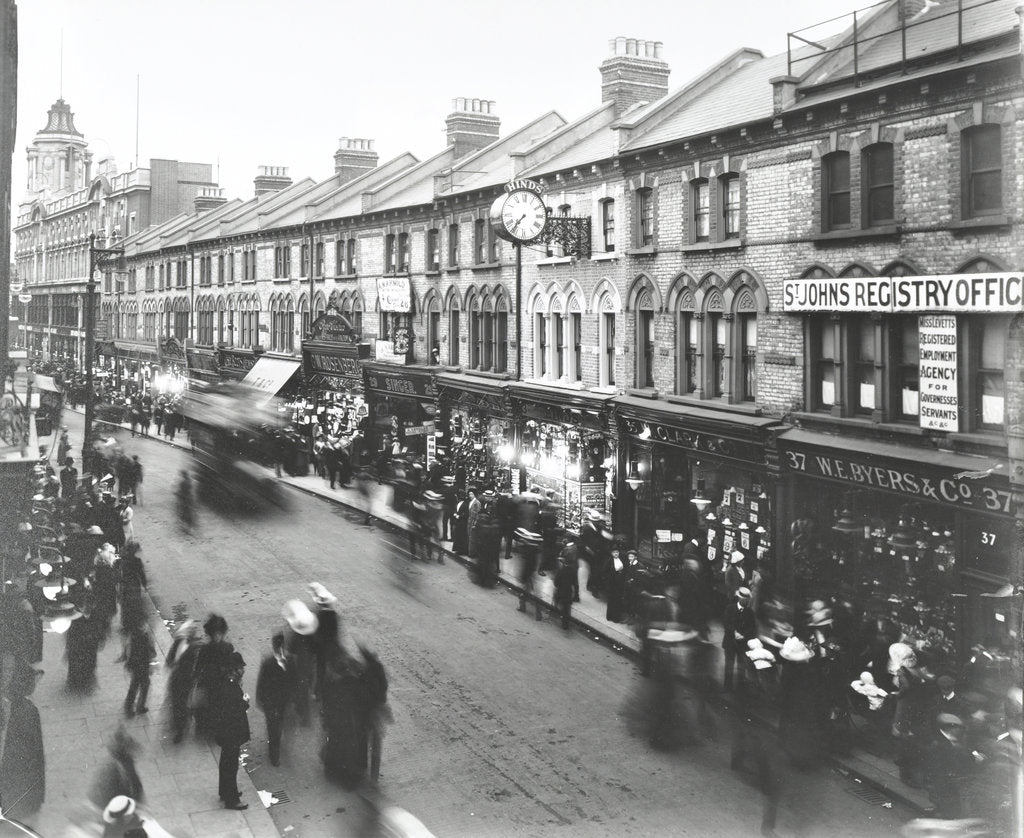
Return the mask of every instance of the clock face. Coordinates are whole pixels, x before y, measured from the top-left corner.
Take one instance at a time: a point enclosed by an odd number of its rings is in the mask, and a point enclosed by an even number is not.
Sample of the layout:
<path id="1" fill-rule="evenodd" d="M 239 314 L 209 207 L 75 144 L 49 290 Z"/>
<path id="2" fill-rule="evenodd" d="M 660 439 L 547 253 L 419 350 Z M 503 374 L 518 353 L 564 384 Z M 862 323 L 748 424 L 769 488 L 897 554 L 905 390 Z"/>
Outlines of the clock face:
<path id="1" fill-rule="evenodd" d="M 547 209 L 541 197 L 534 192 L 526 190 L 514 190 L 507 195 L 501 208 L 500 223 L 506 233 L 512 240 L 524 242 L 530 241 L 538 237 L 544 229 L 547 219 Z"/>

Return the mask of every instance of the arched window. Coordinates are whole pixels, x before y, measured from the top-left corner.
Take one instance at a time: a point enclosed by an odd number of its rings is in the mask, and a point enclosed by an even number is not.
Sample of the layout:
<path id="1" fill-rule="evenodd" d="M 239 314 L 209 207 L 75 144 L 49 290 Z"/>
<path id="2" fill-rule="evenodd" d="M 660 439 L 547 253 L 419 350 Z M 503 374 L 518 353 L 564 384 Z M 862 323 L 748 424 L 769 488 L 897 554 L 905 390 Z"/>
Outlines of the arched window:
<path id="1" fill-rule="evenodd" d="M 696 303 L 693 290 L 687 287 L 680 293 L 676 313 L 676 357 L 677 361 L 676 376 L 676 393 L 682 395 L 694 394 L 697 389 L 698 354 L 700 331 L 700 322 L 696 315 Z"/>
<path id="2" fill-rule="evenodd" d="M 469 365 L 471 369 L 481 369 L 483 354 L 483 320 L 482 301 L 479 294 L 474 294 L 471 298 L 468 305 L 469 319 L 469 336 L 470 354 Z"/>
<path id="3" fill-rule="evenodd" d="M 460 362 L 461 324 L 460 319 L 460 302 L 457 294 L 453 293 L 448 298 L 448 363 L 452 366 L 459 366 Z"/>
<path id="4" fill-rule="evenodd" d="M 426 303 L 424 312 L 427 354 L 427 364 L 436 365 L 441 363 L 441 336 L 440 332 L 441 314 L 440 302 L 436 294 L 431 294 Z"/>
<path id="5" fill-rule="evenodd" d="M 636 319 L 635 334 L 636 341 L 635 346 L 636 368 L 635 374 L 636 386 L 640 388 L 649 388 L 654 387 L 655 324 L 654 315 L 654 301 L 649 288 L 645 287 L 639 291 L 635 304 L 635 315 Z"/>
<path id="6" fill-rule="evenodd" d="M 615 300 L 611 294 L 605 293 L 598 300 L 596 307 L 599 320 L 599 386 L 610 389 L 616 385 L 616 349 L 617 345 L 616 322 L 616 307 Z"/>

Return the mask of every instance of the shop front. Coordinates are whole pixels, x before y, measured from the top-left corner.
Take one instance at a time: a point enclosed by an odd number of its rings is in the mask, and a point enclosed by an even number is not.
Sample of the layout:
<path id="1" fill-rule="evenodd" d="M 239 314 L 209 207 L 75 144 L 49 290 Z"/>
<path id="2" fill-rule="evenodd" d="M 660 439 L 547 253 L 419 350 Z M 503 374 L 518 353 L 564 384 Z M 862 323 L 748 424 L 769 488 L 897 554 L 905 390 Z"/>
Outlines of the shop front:
<path id="1" fill-rule="evenodd" d="M 1011 583 L 1016 576 L 1014 498 L 1004 460 L 862 440 L 795 428 L 780 435 L 778 442 L 787 484 L 785 518 L 791 522 L 781 550 L 797 596 L 807 599 L 841 592 L 866 614 L 893 621 L 907 639 L 926 654 L 931 664 L 964 665 L 970 657 L 969 649 L 980 644 L 988 653 L 987 660 L 1009 662 L 1020 649 L 1021 603 Z"/>
<path id="2" fill-rule="evenodd" d="M 244 378 L 254 365 L 258 357 L 252 349 L 233 349 L 221 347 L 218 351 L 218 370 L 222 379 L 230 381 L 239 381 Z"/>
<path id="3" fill-rule="evenodd" d="M 370 346 L 360 342 L 348 319 L 331 309 L 312 323 L 309 335 L 302 345 L 303 363 L 305 385 L 300 396 L 292 403 L 292 422 L 303 433 L 312 436 L 314 428 L 319 427 L 326 436 L 344 438 L 355 432 L 368 414 L 365 397 L 361 362 L 369 357 Z"/>
<path id="4" fill-rule="evenodd" d="M 159 372 L 159 360 L 155 345 L 115 340 L 114 344 L 115 368 L 115 378 L 128 394 L 148 391 L 150 380 Z"/>
<path id="5" fill-rule="evenodd" d="M 508 379 L 444 372 L 436 375 L 438 420 L 435 434 L 436 456 L 447 464 L 448 473 L 465 470 L 467 483 L 491 488 L 499 492 L 513 491 L 511 471 L 514 456 L 514 426 L 512 419 Z"/>
<path id="6" fill-rule="evenodd" d="M 216 383 L 220 381 L 220 376 L 218 358 L 216 351 L 211 349 L 188 348 L 186 353 L 187 359 L 187 369 L 189 380 L 206 384 Z"/>
<path id="7" fill-rule="evenodd" d="M 400 450 L 426 458 L 434 439 L 436 402 L 435 368 L 424 366 L 406 366 L 376 362 L 365 362 L 363 366 L 364 384 L 370 420 L 367 436 L 367 443 L 371 452 L 385 451 L 393 447 L 396 439 Z"/>
<path id="8" fill-rule="evenodd" d="M 179 395 L 187 389 L 188 378 L 187 369 L 187 357 L 185 349 L 181 342 L 172 336 L 164 340 L 159 346 L 159 371 L 150 382 L 151 395 L 172 398 Z"/>
<path id="9" fill-rule="evenodd" d="M 657 568 L 679 563 L 686 542 L 696 538 L 711 567 L 721 567 L 736 550 L 743 553 L 749 566 L 756 561 L 772 562 L 777 474 L 768 466 L 773 431 L 778 421 L 744 413 L 729 413 L 633 396 L 622 396 L 613 400 L 620 441 L 620 475 L 615 488 L 621 500 L 616 526 L 635 543 L 640 560 Z"/>
<path id="10" fill-rule="evenodd" d="M 614 514 L 614 453 L 616 446 L 610 411 L 611 397 L 574 390 L 563 390 L 523 383 L 510 385 L 510 398 L 516 423 L 518 447 L 511 472 L 512 490 L 551 493 L 561 505 L 560 526 L 577 533 L 588 510 L 593 509 L 612 521 Z"/>

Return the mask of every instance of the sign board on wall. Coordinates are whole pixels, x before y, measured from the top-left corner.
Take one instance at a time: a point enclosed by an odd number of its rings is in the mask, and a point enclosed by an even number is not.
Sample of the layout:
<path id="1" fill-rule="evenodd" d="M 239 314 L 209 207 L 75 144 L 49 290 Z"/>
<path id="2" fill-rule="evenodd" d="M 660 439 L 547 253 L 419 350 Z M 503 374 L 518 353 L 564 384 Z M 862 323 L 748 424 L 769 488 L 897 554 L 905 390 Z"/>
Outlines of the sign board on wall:
<path id="1" fill-rule="evenodd" d="M 1024 275 L 1017 273 L 993 273 L 957 275 L 871 277 L 846 277 L 785 280 L 783 291 L 783 307 L 786 312 L 855 311 L 888 313 L 933 311 L 938 312 L 978 312 L 1013 313 L 1024 311 Z"/>
<path id="2" fill-rule="evenodd" d="M 410 281 L 408 276 L 386 276 L 378 278 L 377 283 L 379 310 L 387 312 L 411 312 L 411 298 Z"/>
<path id="3" fill-rule="evenodd" d="M 959 427 L 957 360 L 957 332 L 956 317 L 950 313 L 919 316 L 919 412 L 920 426 L 926 429 L 956 432 Z"/>

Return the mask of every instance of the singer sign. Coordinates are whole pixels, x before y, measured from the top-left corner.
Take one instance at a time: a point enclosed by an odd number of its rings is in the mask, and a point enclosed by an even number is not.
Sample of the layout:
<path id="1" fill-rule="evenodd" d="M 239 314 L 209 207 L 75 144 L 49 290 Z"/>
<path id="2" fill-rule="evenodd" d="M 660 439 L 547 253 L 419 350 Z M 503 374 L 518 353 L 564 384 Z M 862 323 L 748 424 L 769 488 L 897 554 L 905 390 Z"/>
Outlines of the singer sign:
<path id="1" fill-rule="evenodd" d="M 783 309 L 788 312 L 880 312 L 887 313 L 914 312 L 988 312 L 1013 313 L 1024 311 L 1024 277 L 1019 273 L 993 273 L 960 275 L 822 278 L 785 280 L 783 288 Z"/>

